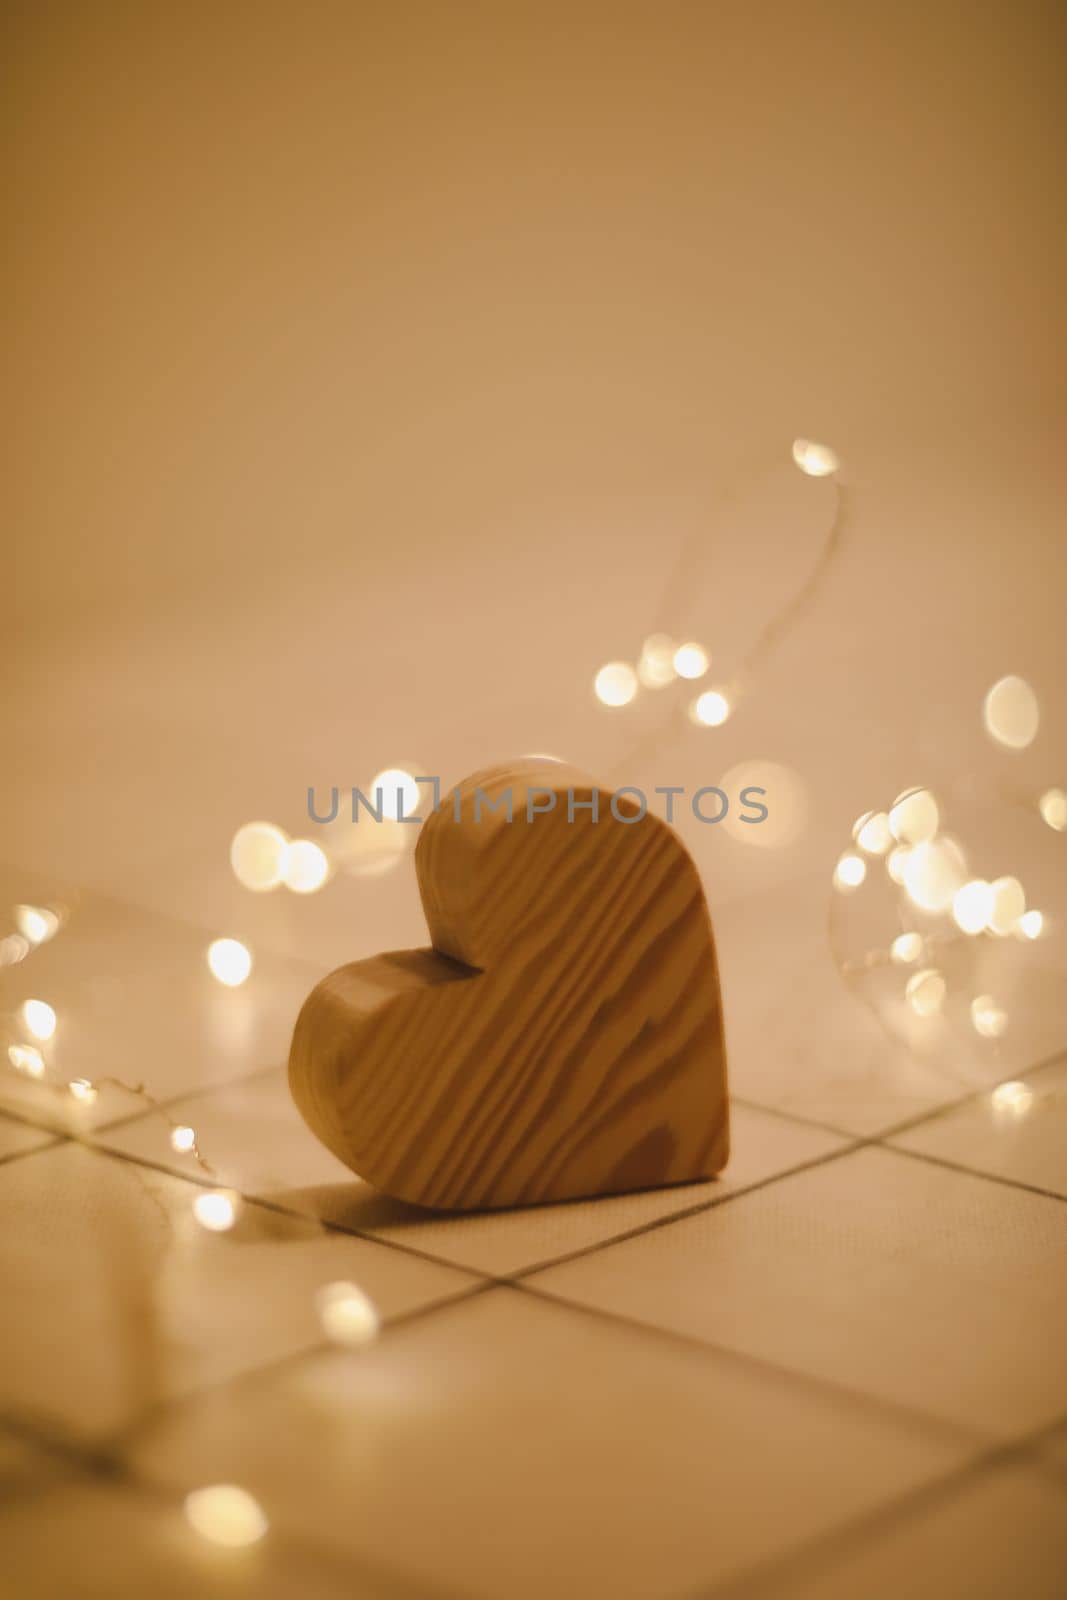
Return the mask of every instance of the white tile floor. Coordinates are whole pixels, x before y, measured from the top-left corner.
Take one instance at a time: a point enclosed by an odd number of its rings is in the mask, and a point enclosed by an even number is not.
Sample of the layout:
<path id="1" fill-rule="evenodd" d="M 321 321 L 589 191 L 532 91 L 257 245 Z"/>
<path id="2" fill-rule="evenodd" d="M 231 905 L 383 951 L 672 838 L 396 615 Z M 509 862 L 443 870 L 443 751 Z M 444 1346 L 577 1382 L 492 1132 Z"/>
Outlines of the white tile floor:
<path id="1" fill-rule="evenodd" d="M 140 1058 L 147 1087 L 196 1130 L 213 1175 L 170 1148 L 165 1120 L 117 1094 L 80 1121 L 56 1089 L 5 1073 L 1 1119 L 0 1540 L 21 1596 L 315 1596 L 652 1597 L 1053 1596 L 1064 1593 L 1067 1543 L 1067 1056 L 1020 1070 L 1032 1098 L 1006 1116 L 970 1081 L 917 1098 L 883 1044 L 850 1051 L 868 1018 L 838 998 L 835 1062 L 805 1099 L 785 1069 L 760 1068 L 754 1017 L 738 1002 L 733 1161 L 720 1182 L 574 1205 L 456 1218 L 426 1215 L 372 1193 L 315 1142 L 290 1105 L 282 1062 L 285 1007 L 307 984 L 300 967 L 281 962 L 266 1037 L 231 1026 L 245 997 L 220 991 L 203 972 L 202 933 L 110 911 L 115 938 L 153 975 L 124 995 L 132 1037 L 142 1037 L 161 998 L 150 955 L 159 937 L 185 1008 L 171 1048 Z M 268 1536 L 246 1551 L 209 1547 L 182 1518 L 184 1494 L 216 1481 L 244 1485 L 270 1518 Z M 73 1004 L 101 950 L 95 937 L 6 975 L 9 1015 L 30 979 L 56 1003 L 66 1053 L 58 1070 L 73 1071 L 82 1032 Z M 357 1281 L 377 1304 L 385 1325 L 376 1343 L 360 1352 L 328 1346 L 315 1311 L 315 1289 L 334 1278 Z M 774 1050 L 819 1066 L 810 1017 L 832 999 L 821 990 L 773 1023 Z M 217 1180 L 244 1196 L 237 1227 L 216 1236 L 193 1222 L 192 1199 Z M 221 1044 L 185 1075 L 180 1054 L 214 1027 Z M 87 1028 L 96 1071 L 113 1021 Z"/>

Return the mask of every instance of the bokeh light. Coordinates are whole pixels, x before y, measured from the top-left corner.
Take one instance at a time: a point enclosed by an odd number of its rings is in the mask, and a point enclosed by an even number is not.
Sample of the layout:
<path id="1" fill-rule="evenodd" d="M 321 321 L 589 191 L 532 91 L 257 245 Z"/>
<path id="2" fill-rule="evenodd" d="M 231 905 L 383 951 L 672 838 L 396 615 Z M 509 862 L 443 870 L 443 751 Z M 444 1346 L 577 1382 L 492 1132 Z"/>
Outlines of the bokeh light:
<path id="1" fill-rule="evenodd" d="M 991 905 L 987 921 L 988 929 L 997 935 L 1005 936 L 1013 931 L 1020 917 L 1024 914 L 1026 906 L 1024 889 L 1017 878 L 1005 876 L 995 880 L 991 887 Z"/>
<path id="2" fill-rule="evenodd" d="M 178 1125 L 172 1129 L 170 1136 L 170 1144 L 173 1150 L 177 1153 L 183 1154 L 192 1152 L 196 1143 L 196 1137 L 194 1129 L 187 1125 Z"/>
<path id="3" fill-rule="evenodd" d="M 403 818 L 413 819 L 419 815 L 420 789 L 413 774 L 401 766 L 381 770 L 371 781 L 368 797 L 376 810 L 378 803 L 378 790 L 382 793 L 381 813 L 383 818 L 392 821 L 399 821 Z"/>
<path id="4" fill-rule="evenodd" d="M 356 1284 L 345 1281 L 337 1281 L 324 1286 L 316 1293 L 316 1306 L 324 1331 L 331 1342 L 351 1347 L 366 1346 L 375 1339 L 380 1327 L 380 1317 L 372 1301 Z"/>
<path id="5" fill-rule="evenodd" d="M 251 972 L 253 963 L 250 951 L 240 942 L 231 938 L 219 938 L 210 945 L 207 952 L 207 961 L 212 974 L 219 982 L 228 987 L 236 987 L 245 982 Z"/>
<path id="6" fill-rule="evenodd" d="M 32 945 L 36 946 L 53 937 L 59 926 L 59 917 L 50 908 L 20 904 L 13 907 L 13 917 L 20 934 Z"/>
<path id="7" fill-rule="evenodd" d="M 894 838 L 904 845 L 912 846 L 931 840 L 937 832 L 940 822 L 939 809 L 935 798 L 929 789 L 918 787 L 903 792 L 895 801 L 889 812 L 889 825 Z"/>
<path id="8" fill-rule="evenodd" d="M 709 657 L 703 647 L 696 643 L 691 642 L 680 645 L 674 654 L 673 663 L 674 669 L 678 676 L 687 680 L 693 680 L 705 675 L 709 666 Z"/>
<path id="9" fill-rule="evenodd" d="M 803 439 L 793 441 L 792 450 L 793 461 L 805 474 L 816 477 L 828 476 L 837 471 L 840 463 L 836 453 L 827 446 Z"/>
<path id="10" fill-rule="evenodd" d="M 285 877 L 289 839 L 282 829 L 269 822 L 250 822 L 238 829 L 231 842 L 230 855 L 232 869 L 239 882 L 246 888 L 254 892 L 266 892 L 278 887 Z"/>
<path id="11" fill-rule="evenodd" d="M 871 855 L 883 855 L 892 847 L 894 840 L 887 813 L 882 812 L 867 812 L 856 821 L 853 828 L 853 839 L 862 850 Z"/>
<path id="12" fill-rule="evenodd" d="M 730 799 L 729 809 L 720 826 L 722 831 L 743 844 L 764 849 L 783 849 L 795 842 L 805 830 L 809 813 L 808 786 L 795 770 L 781 763 L 757 758 L 738 763 L 722 775 L 717 784 Z M 766 815 L 760 817 L 756 807 L 765 807 Z"/>
<path id="13" fill-rule="evenodd" d="M 219 1484 L 192 1491 L 185 1497 L 184 1510 L 187 1521 L 196 1532 L 211 1543 L 230 1548 L 244 1547 L 259 1541 L 268 1532 L 268 1520 L 259 1503 L 248 1491 L 234 1484 Z"/>
<path id="14" fill-rule="evenodd" d="M 284 881 L 287 887 L 295 893 L 306 894 L 314 893 L 323 886 L 329 877 L 330 863 L 325 851 L 313 841 L 304 839 L 295 839 L 289 845 L 286 857 Z"/>
<path id="15" fill-rule="evenodd" d="M 195 1198 L 192 1209 L 197 1222 L 209 1232 L 226 1232 L 234 1226 L 239 1208 L 239 1196 L 233 1191 L 213 1190 L 206 1191 Z"/>
<path id="16" fill-rule="evenodd" d="M 951 839 L 940 837 L 912 847 L 904 864 L 903 885 L 908 896 L 914 905 L 927 912 L 936 913 L 947 911 L 966 880 L 966 862 L 958 845 Z"/>
<path id="17" fill-rule="evenodd" d="M 973 1025 L 980 1036 L 993 1039 L 998 1038 L 1004 1033 L 1008 1022 L 1007 1014 L 995 1001 L 991 995 L 985 994 L 975 998 L 971 1003 L 970 1010 Z"/>
<path id="18" fill-rule="evenodd" d="M 91 1105 L 96 1101 L 98 1092 L 96 1088 L 88 1079 L 79 1078 L 70 1082 L 68 1087 L 72 1097 L 82 1104 Z"/>
<path id="19" fill-rule="evenodd" d="M 628 663 L 620 662 L 613 662 L 604 666 L 597 672 L 594 682 L 594 691 L 598 700 L 604 705 L 610 707 L 621 707 L 630 703 L 637 693 L 638 683 L 637 675 Z"/>
<path id="20" fill-rule="evenodd" d="M 1028 940 L 1034 940 L 1040 937 L 1044 928 L 1044 915 L 1039 909 L 1026 910 L 1019 918 L 1016 927 L 1018 935 Z"/>
<path id="21" fill-rule="evenodd" d="M 724 690 L 712 689 L 702 693 L 693 701 L 689 709 L 690 718 L 699 725 L 709 727 L 721 726 L 730 715 L 732 707 L 729 698 Z"/>
<path id="22" fill-rule="evenodd" d="M 987 880 L 973 879 L 964 884 L 953 897 L 952 914 L 958 927 L 966 934 L 977 935 L 985 929 L 991 916 L 993 904 L 993 887 Z"/>
<path id="23" fill-rule="evenodd" d="M 1012 1080 L 998 1085 L 991 1093 L 991 1103 L 994 1110 L 998 1115 L 1015 1117 L 1023 1115 L 1030 1107 L 1034 1098 L 1032 1090 L 1023 1082 L 1018 1080 Z"/>
<path id="24" fill-rule="evenodd" d="M 1021 749 L 1026 747 L 1033 741 L 1038 729 L 1040 714 L 1036 695 L 1027 681 L 1017 676 L 1008 676 L 999 680 L 987 693 L 983 706 L 983 719 L 986 730 L 991 739 L 1009 749 Z"/>
<path id="25" fill-rule="evenodd" d="M 1041 816 L 1049 827 L 1060 832 L 1067 830 L 1067 792 L 1059 788 L 1050 788 L 1040 797 L 1038 805 Z"/>
<path id="26" fill-rule="evenodd" d="M 841 892 L 849 892 L 856 889 L 864 882 L 867 872 L 866 864 L 861 856 L 849 852 L 842 855 L 836 865 L 833 876 L 834 887 Z"/>
<path id="27" fill-rule="evenodd" d="M 652 634 L 644 642 L 637 668 L 638 678 L 644 687 L 654 689 L 663 687 L 676 678 L 674 659 L 676 646 L 673 640 L 665 634 Z"/>
<path id="28" fill-rule="evenodd" d="M 51 1005 L 44 1001 L 32 998 L 24 1001 L 20 1009 L 23 1023 L 28 1032 L 36 1039 L 43 1042 L 52 1038 L 56 1030 L 57 1022 L 56 1012 Z"/>
<path id="29" fill-rule="evenodd" d="M 946 992 L 946 983 L 942 974 L 936 968 L 927 968 L 913 975 L 908 981 L 905 991 L 905 997 L 912 1010 L 921 1017 L 928 1017 L 940 1012 Z"/>
<path id="30" fill-rule="evenodd" d="M 17 1045 L 10 1045 L 7 1052 L 10 1063 L 19 1072 L 36 1079 L 42 1078 L 45 1071 L 45 1064 L 41 1052 L 33 1046 Z"/>
<path id="31" fill-rule="evenodd" d="M 910 931 L 898 935 L 892 942 L 890 948 L 890 956 L 892 961 L 900 966 L 913 963 L 921 958 L 924 952 L 924 942 L 920 934 L 914 931 Z"/>

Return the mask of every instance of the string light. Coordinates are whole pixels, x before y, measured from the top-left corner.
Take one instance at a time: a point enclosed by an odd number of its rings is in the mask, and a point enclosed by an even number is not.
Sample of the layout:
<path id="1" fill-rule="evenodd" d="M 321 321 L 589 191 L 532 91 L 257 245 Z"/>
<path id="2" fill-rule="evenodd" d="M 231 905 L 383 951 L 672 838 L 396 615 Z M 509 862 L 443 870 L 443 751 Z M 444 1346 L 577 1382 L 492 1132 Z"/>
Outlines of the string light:
<path id="1" fill-rule="evenodd" d="M 9 1045 L 8 1050 L 8 1057 L 12 1066 L 21 1073 L 36 1079 L 43 1078 L 45 1070 L 45 1063 L 40 1051 L 31 1046 L 17 1045 Z"/>
<path id="2" fill-rule="evenodd" d="M 1026 748 L 1033 740 L 1038 730 L 1040 715 L 1037 697 L 1029 684 L 1019 676 L 1008 676 L 1001 679 L 988 691 L 983 704 L 983 719 L 986 730 L 991 739 L 1007 748 L 1015 750 Z"/>
<path id="3" fill-rule="evenodd" d="M 208 965 L 214 977 L 222 984 L 228 987 L 237 987 L 246 981 L 252 969 L 252 956 L 248 949 L 236 939 L 222 938 L 214 941 L 209 947 L 207 954 Z"/>
<path id="4" fill-rule="evenodd" d="M 317 891 L 327 880 L 329 873 L 329 859 L 320 846 L 312 841 L 298 838 L 289 845 L 286 856 L 284 879 L 286 886 L 295 893 L 309 894 Z"/>
<path id="5" fill-rule="evenodd" d="M 28 999 L 21 1005 L 21 1014 L 24 1025 L 33 1037 L 43 1042 L 50 1040 L 55 1033 L 57 1022 L 55 1010 L 48 1003 L 38 999 Z"/>
<path id="6" fill-rule="evenodd" d="M 991 995 L 985 994 L 974 999 L 971 1003 L 970 1010 L 972 1021 L 976 1031 L 983 1037 L 992 1039 L 1000 1037 L 1006 1029 L 1008 1020 L 1007 1013 L 998 1006 Z"/>
<path id="7" fill-rule="evenodd" d="M 594 680 L 594 691 L 598 700 L 606 706 L 614 708 L 625 706 L 633 700 L 637 692 L 638 680 L 633 668 L 626 662 L 611 662 L 598 671 Z"/>
<path id="8" fill-rule="evenodd" d="M 853 839 L 860 848 L 870 855 L 883 855 L 892 847 L 894 840 L 887 814 L 883 812 L 867 812 L 857 820 L 853 828 Z"/>
<path id="9" fill-rule="evenodd" d="M 184 1510 L 187 1521 L 200 1536 L 217 1545 L 232 1548 L 248 1546 L 260 1540 L 268 1531 L 269 1522 L 261 1506 L 247 1490 L 233 1484 L 219 1484 L 192 1491 L 185 1497 Z"/>
<path id="10" fill-rule="evenodd" d="M 644 687 L 652 689 L 661 688 L 673 681 L 676 676 L 674 660 L 676 646 L 671 638 L 664 634 L 653 634 L 644 641 L 637 669 L 638 678 Z"/>
<path id="11" fill-rule="evenodd" d="M 211 1232 L 224 1232 L 232 1228 L 236 1220 L 240 1198 L 234 1191 L 215 1190 L 203 1192 L 195 1198 L 192 1209 L 195 1217 L 202 1227 Z"/>
<path id="12" fill-rule="evenodd" d="M 1067 830 L 1067 792 L 1059 788 L 1051 788 L 1042 794 L 1038 802 L 1039 811 L 1046 824 L 1055 831 L 1061 832 Z"/>
<path id="13" fill-rule="evenodd" d="M 177 1125 L 171 1130 L 169 1143 L 175 1152 L 181 1154 L 191 1153 L 196 1145 L 196 1135 L 194 1129 L 187 1125 Z"/>
<path id="14" fill-rule="evenodd" d="M 730 715 L 732 708 L 730 700 L 725 691 L 720 689 L 713 689 L 704 692 L 693 701 L 689 711 L 690 718 L 700 726 L 713 727 L 722 725 Z"/>
<path id="15" fill-rule="evenodd" d="M 890 957 L 893 962 L 899 965 L 910 964 L 920 959 L 924 952 L 924 942 L 921 936 L 916 932 L 910 931 L 901 934 L 894 939 L 890 947 Z"/>
<path id="16" fill-rule="evenodd" d="M 333 1343 L 351 1347 L 365 1346 L 375 1339 L 380 1329 L 380 1317 L 372 1301 L 359 1287 L 350 1282 L 338 1281 L 326 1285 L 317 1291 L 315 1303 L 325 1333 Z"/>
<path id="17" fill-rule="evenodd" d="M 1030 1107 L 1034 1098 L 1032 1090 L 1022 1081 L 1014 1080 L 1000 1084 L 991 1092 L 991 1103 L 994 1111 L 1001 1115 L 1022 1116 Z"/>
<path id="18" fill-rule="evenodd" d="M 937 969 L 927 968 L 913 975 L 908 981 L 905 991 L 905 997 L 912 1010 L 921 1017 L 929 1017 L 940 1011 L 945 997 L 946 985 L 944 977 Z"/>
<path id="19" fill-rule="evenodd" d="M 678 647 L 674 655 L 673 662 L 674 669 L 678 676 L 687 680 L 693 680 L 701 677 L 707 672 L 709 665 L 709 656 L 700 644 L 687 643 Z"/>
<path id="20" fill-rule="evenodd" d="M 835 473 L 839 467 L 839 459 L 833 450 L 826 446 L 803 439 L 798 439 L 793 442 L 792 451 L 794 462 L 805 474 L 815 477 L 823 477 Z"/>
<path id="21" fill-rule="evenodd" d="M 230 855 L 232 869 L 239 882 L 246 888 L 254 892 L 267 892 L 279 886 L 285 878 L 289 841 L 288 837 L 282 829 L 269 822 L 250 822 L 238 829 L 231 842 Z"/>
<path id="22" fill-rule="evenodd" d="M 842 892 L 849 892 L 860 886 L 865 880 L 867 871 L 866 864 L 861 856 L 848 852 L 840 857 L 834 870 L 833 881 L 835 888 Z"/>
<path id="23" fill-rule="evenodd" d="M 20 933 L 31 945 L 36 946 L 52 938 L 59 928 L 59 919 L 55 912 L 48 908 L 26 905 L 16 905 L 13 909 L 13 916 Z"/>
<path id="24" fill-rule="evenodd" d="M 1040 910 L 1033 909 L 1025 912 L 1019 917 L 1016 926 L 1016 931 L 1019 936 L 1031 941 L 1037 939 L 1042 934 L 1044 927 L 1044 916 Z"/>
<path id="25" fill-rule="evenodd" d="M 932 840 L 940 825 L 939 809 L 935 797 L 927 788 L 912 788 L 899 795 L 887 815 L 893 838 L 904 845 L 913 846 Z"/>
<path id="26" fill-rule="evenodd" d="M 89 1105 L 94 1103 L 99 1095 L 97 1089 L 88 1079 L 80 1078 L 70 1082 L 68 1087 L 71 1094 L 80 1104 Z"/>

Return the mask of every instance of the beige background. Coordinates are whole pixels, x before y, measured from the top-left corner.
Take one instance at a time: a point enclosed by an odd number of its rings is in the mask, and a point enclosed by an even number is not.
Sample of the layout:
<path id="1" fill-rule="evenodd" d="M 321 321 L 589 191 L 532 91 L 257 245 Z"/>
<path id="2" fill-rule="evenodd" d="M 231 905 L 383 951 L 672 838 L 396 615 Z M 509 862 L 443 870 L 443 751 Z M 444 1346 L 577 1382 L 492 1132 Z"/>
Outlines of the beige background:
<path id="1" fill-rule="evenodd" d="M 225 852 L 238 823 L 262 815 L 303 831 L 306 785 L 353 784 L 398 761 L 454 781 L 483 762 L 538 749 L 635 783 L 713 783 L 742 759 L 783 762 L 800 778 L 808 823 L 787 850 L 752 851 L 712 829 L 687 827 L 714 906 L 832 864 L 854 816 L 911 783 L 1003 782 L 1021 794 L 1065 777 L 1062 404 L 1064 271 L 1062 49 L 1054 5 L 319 5 L 14 5 L 7 20 L 15 245 L 5 297 L 13 338 L 8 527 L 14 570 L 5 628 L 3 829 L 9 859 L 324 963 L 423 937 L 412 873 L 333 883 L 321 896 L 250 898 L 230 878 Z M 793 470 L 788 447 L 797 434 L 828 441 L 842 454 L 852 498 L 845 548 L 810 610 L 726 728 L 682 735 L 643 763 L 630 747 L 670 718 L 664 695 L 608 713 L 590 695 L 592 673 L 659 626 L 703 640 L 727 673 L 806 572 L 824 532 L 830 491 Z M 987 685 L 1008 670 L 1026 673 L 1042 696 L 1044 727 L 1033 752 L 1004 761 L 982 739 L 976 712 Z M 671 569 L 684 547 L 692 576 L 670 600 Z"/>

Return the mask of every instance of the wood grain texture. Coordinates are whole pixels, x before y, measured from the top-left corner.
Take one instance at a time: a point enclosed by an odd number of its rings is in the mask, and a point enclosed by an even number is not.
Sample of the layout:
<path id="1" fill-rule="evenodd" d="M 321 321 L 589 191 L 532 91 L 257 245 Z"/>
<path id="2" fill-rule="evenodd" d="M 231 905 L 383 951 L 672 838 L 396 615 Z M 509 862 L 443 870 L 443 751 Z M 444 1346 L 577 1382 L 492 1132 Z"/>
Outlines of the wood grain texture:
<path id="1" fill-rule="evenodd" d="M 473 775 L 454 792 L 422 826 L 416 849 L 417 875 L 433 948 L 385 954 L 340 968 L 317 985 L 299 1014 L 290 1054 L 289 1079 L 296 1105 L 317 1136 L 357 1174 L 392 1196 L 434 1208 L 466 1209 L 529 1204 L 671 1184 L 714 1175 L 728 1159 L 728 1115 L 721 1003 L 712 932 L 699 876 L 683 845 L 667 824 L 653 814 L 620 822 L 609 810 L 610 791 L 599 791 L 599 820 L 577 805 L 568 821 L 568 793 L 589 802 L 596 787 L 587 776 L 560 763 L 521 761 Z M 636 801 L 620 794 L 616 809 L 627 818 L 639 817 Z M 476 789 L 499 807 L 474 815 Z M 527 795 L 536 790 L 533 803 L 554 806 L 527 818 Z M 514 820 L 506 820 L 503 796 L 511 789 Z"/>

